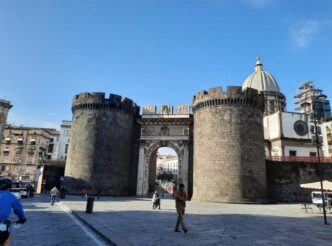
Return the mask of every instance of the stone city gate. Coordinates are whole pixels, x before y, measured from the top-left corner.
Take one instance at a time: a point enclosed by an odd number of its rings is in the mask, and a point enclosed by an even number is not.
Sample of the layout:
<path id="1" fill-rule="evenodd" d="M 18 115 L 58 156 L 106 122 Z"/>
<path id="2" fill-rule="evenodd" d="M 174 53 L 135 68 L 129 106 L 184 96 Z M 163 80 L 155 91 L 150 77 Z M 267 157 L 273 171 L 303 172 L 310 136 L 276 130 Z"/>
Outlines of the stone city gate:
<path id="1" fill-rule="evenodd" d="M 188 194 L 191 195 L 192 191 L 192 118 L 189 105 L 177 105 L 176 112 L 173 113 L 173 105 L 162 105 L 160 108 L 159 113 L 157 113 L 157 107 L 153 105 L 143 106 L 143 112 L 142 117 L 137 120 L 141 127 L 139 154 L 139 158 L 137 180 L 137 185 L 136 194 L 140 196 L 146 196 L 154 190 L 156 175 L 156 164 L 157 152 L 160 147 L 170 147 L 176 152 L 178 159 L 178 173 L 177 182 L 185 184 Z"/>

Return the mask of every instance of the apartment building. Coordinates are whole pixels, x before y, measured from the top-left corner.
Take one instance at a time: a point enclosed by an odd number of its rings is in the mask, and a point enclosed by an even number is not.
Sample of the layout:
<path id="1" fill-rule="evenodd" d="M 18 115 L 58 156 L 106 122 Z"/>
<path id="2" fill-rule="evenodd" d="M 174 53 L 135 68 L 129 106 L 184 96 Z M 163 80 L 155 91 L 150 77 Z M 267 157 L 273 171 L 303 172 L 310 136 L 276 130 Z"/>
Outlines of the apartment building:
<path id="1" fill-rule="evenodd" d="M 49 159 L 56 158 L 56 154 L 59 138 L 59 132 L 55 129 L 31 127 L 8 125 L 6 125 L 4 130 L 3 137 L 0 146 L 0 176 L 21 180 L 27 180 L 34 181 L 38 166 L 42 165 Z"/>

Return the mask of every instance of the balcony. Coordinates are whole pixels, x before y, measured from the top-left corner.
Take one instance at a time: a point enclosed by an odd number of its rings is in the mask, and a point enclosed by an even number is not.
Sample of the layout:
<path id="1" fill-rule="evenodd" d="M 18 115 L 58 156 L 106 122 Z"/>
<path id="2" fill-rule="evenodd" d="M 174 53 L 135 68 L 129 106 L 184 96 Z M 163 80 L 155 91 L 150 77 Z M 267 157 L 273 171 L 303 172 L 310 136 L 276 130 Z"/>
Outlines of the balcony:
<path id="1" fill-rule="evenodd" d="M 33 155 L 35 153 L 36 147 L 32 146 L 28 148 L 28 153 L 29 155 Z"/>
<path id="2" fill-rule="evenodd" d="M 267 159 L 265 160 L 284 162 L 309 162 L 311 163 L 318 162 L 318 158 L 314 156 L 269 156 L 265 158 Z M 320 162 L 325 163 L 332 163 L 332 157 L 320 157 Z"/>
<path id="3" fill-rule="evenodd" d="M 15 154 L 22 154 L 23 148 L 23 146 L 17 145 L 15 148 Z"/>

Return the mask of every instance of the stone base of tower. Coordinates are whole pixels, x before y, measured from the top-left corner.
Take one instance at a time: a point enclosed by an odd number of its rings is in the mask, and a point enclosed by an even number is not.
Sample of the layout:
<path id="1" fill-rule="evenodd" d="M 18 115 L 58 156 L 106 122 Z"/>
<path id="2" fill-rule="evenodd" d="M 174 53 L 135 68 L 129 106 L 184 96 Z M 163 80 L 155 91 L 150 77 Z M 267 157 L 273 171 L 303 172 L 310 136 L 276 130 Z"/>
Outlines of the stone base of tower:
<path id="1" fill-rule="evenodd" d="M 235 203 L 242 204 L 262 204 L 269 203 L 269 201 L 266 197 L 258 198 L 250 198 L 252 199 L 241 198 L 237 199 L 233 198 L 217 197 L 215 198 L 201 197 L 194 194 L 193 195 L 191 199 L 193 201 L 207 202 L 224 203 L 232 203 L 237 204 Z"/>
<path id="2" fill-rule="evenodd" d="M 65 180 L 64 183 L 66 190 L 67 194 L 79 195 L 83 187 L 88 189 L 88 195 L 96 195 L 98 194 L 97 190 L 100 189 L 100 195 L 109 196 L 127 196 L 134 195 L 129 192 L 129 188 L 128 187 L 124 187 L 120 185 L 117 186 L 116 189 L 112 187 L 109 183 L 110 182 L 100 182 L 100 180 L 93 181 L 89 182 L 80 178 L 76 178 L 67 176 L 65 176 Z"/>

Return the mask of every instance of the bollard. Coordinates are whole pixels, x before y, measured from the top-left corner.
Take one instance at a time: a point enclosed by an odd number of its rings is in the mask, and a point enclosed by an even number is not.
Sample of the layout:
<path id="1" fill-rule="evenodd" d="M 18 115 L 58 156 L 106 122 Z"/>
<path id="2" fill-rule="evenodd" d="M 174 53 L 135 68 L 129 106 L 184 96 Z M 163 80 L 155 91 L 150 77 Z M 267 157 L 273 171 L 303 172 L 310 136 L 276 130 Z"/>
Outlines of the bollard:
<path id="1" fill-rule="evenodd" d="M 65 191 L 64 190 L 60 190 L 60 197 L 61 199 L 65 199 Z"/>
<path id="2" fill-rule="evenodd" d="M 86 212 L 87 213 L 91 213 L 93 212 L 93 208 L 95 197 L 91 196 L 90 195 L 87 199 Z"/>

